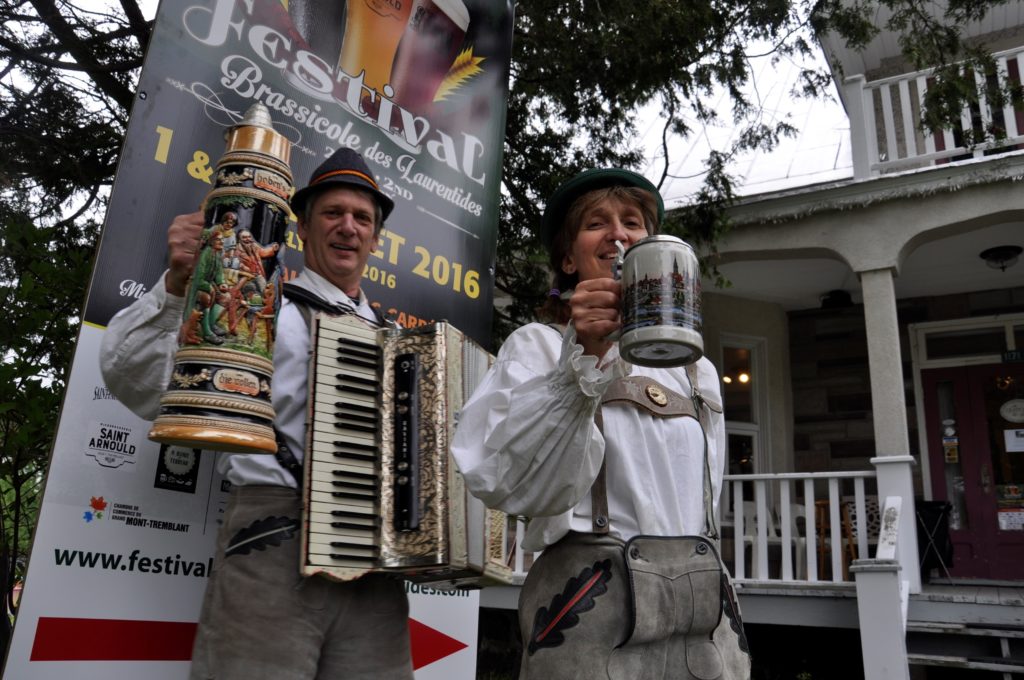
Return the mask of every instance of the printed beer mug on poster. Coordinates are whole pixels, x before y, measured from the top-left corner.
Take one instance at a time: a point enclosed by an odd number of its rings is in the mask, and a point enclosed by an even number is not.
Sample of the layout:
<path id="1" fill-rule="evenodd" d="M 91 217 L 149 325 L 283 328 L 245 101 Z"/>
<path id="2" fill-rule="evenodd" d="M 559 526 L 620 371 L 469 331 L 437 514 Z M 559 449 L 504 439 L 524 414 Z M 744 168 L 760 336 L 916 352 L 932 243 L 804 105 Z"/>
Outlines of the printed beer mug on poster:
<path id="1" fill-rule="evenodd" d="M 462 0 L 352 0 L 340 4 L 345 11 L 332 10 L 330 16 L 321 17 L 325 23 L 336 26 L 337 35 L 343 35 L 340 53 L 334 52 L 336 45 L 310 15 L 311 0 L 301 0 L 293 10 L 290 4 L 289 11 L 293 22 L 313 49 L 328 62 L 337 59 L 338 67 L 348 75 L 364 74 L 364 84 L 391 99 L 399 106 L 413 113 L 424 115 L 429 112 L 441 85 L 458 55 L 470 23 L 469 13 Z M 368 113 L 374 113 L 379 103 L 366 97 L 362 103 Z"/>

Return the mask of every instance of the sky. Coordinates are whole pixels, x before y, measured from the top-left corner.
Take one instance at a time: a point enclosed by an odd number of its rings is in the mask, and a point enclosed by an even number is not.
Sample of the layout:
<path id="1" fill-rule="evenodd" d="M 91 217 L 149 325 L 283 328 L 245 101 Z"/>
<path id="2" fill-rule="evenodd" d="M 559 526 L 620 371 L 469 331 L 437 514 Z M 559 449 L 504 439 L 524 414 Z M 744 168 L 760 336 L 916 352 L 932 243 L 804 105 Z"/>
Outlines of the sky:
<path id="1" fill-rule="evenodd" d="M 800 70 L 798 64 L 785 59 L 773 64 L 769 58 L 760 58 L 753 63 L 753 81 L 749 89 L 755 99 L 761 101 L 765 123 L 784 119 L 800 131 L 795 138 L 784 138 L 773 152 L 749 152 L 728 167 L 738 182 L 738 194 L 746 196 L 852 177 L 849 121 L 835 91 L 829 99 L 802 99 L 790 95 Z M 697 126 L 693 135 L 687 139 L 675 138 L 669 143 L 670 175 L 661 189 L 667 207 L 672 208 L 687 203 L 702 183 L 703 162 L 711 149 L 724 150 L 739 130 L 731 123 L 728 94 L 722 93 L 714 105 L 724 120 L 714 126 Z M 640 113 L 640 142 L 647 151 L 648 163 L 640 170 L 653 181 L 658 180 L 664 167 L 661 148 L 662 122 L 657 118 L 658 111 L 649 108 Z"/>

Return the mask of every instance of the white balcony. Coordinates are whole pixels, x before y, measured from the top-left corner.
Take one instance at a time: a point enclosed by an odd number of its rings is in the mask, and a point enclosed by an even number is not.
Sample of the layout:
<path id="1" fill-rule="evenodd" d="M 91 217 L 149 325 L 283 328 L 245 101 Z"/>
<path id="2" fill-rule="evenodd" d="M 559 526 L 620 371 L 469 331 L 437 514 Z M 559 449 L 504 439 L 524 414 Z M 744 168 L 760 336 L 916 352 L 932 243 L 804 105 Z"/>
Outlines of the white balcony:
<path id="1" fill-rule="evenodd" d="M 847 78 L 843 85 L 851 126 L 851 138 L 855 178 L 860 179 L 907 170 L 924 168 L 1017 150 L 1024 141 L 1024 109 L 1011 106 L 992 107 L 986 95 L 993 83 L 1019 85 L 1021 81 L 1023 46 L 995 54 L 996 73 L 988 75 L 973 73 L 979 99 L 977 105 L 968 105 L 962 111 L 959 124 L 944 130 L 922 130 L 921 115 L 923 97 L 934 80 L 933 70 L 919 71 L 868 82 L 861 74 Z M 972 146 L 967 145 L 967 140 L 992 130 L 1000 130 L 1000 138 Z"/>

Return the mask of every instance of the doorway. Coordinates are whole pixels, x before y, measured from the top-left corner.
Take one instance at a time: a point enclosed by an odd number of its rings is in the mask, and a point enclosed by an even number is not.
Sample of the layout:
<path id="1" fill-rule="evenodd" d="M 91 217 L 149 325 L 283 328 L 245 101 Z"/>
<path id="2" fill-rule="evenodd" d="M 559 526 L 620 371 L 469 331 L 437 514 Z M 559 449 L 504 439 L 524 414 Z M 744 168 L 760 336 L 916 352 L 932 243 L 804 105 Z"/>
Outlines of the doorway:
<path id="1" fill-rule="evenodd" d="M 949 516 L 950 537 L 954 546 L 953 564 L 948 566 L 951 577 L 1008 580 L 1021 578 L 1021 565 L 1024 560 L 1024 363 L 992 363 L 921 370 L 927 449 L 931 472 L 931 491 L 934 499 L 948 501 L 952 507 Z"/>

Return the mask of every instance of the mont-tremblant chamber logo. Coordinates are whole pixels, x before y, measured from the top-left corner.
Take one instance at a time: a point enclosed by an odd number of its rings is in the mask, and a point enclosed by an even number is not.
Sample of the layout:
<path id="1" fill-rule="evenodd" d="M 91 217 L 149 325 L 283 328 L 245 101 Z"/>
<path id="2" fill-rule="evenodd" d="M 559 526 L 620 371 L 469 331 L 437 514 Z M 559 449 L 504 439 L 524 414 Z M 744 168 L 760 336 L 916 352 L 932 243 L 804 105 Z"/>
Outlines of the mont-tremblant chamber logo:
<path id="1" fill-rule="evenodd" d="M 120 468 L 128 464 L 134 465 L 137 447 L 131 428 L 97 421 L 93 421 L 87 431 L 85 450 L 85 455 L 95 460 L 100 466 L 108 468 Z"/>
<path id="2" fill-rule="evenodd" d="M 91 497 L 88 507 L 83 514 L 83 521 L 88 524 L 98 520 L 103 520 L 108 505 L 103 496 L 98 497 Z"/>
<path id="3" fill-rule="evenodd" d="M 82 516 L 83 521 L 87 524 L 92 524 L 103 520 L 123 523 L 124 525 L 180 533 L 188 533 L 190 529 L 190 523 L 161 520 L 146 516 L 138 505 L 107 500 L 102 496 L 97 497 L 93 496 Z"/>

